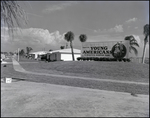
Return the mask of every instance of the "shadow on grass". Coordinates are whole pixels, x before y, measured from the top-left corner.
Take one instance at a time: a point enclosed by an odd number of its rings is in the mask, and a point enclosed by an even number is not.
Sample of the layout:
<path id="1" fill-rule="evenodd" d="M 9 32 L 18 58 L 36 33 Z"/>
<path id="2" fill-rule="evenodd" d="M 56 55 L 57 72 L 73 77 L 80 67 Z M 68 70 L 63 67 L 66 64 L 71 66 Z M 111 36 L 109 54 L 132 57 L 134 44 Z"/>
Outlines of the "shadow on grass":
<path id="1" fill-rule="evenodd" d="M 12 80 L 16 80 L 12 82 L 22 81 L 25 81 L 25 79 L 17 78 L 12 78 Z"/>

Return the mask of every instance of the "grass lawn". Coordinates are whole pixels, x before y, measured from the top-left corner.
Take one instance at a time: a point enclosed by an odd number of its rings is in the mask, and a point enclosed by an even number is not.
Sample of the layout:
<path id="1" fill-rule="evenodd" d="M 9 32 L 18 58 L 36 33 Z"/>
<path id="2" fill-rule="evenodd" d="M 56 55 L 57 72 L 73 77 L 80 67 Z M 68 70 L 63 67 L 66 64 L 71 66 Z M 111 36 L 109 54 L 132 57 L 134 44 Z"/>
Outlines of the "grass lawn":
<path id="1" fill-rule="evenodd" d="M 88 61 L 77 61 L 71 62 L 73 61 L 68 61 L 48 62 L 39 61 L 39 63 L 32 63 L 34 64 L 26 63 L 20 63 L 25 70 L 30 71 L 45 73 L 60 74 L 71 75 L 95 78 L 108 79 L 114 79 L 121 80 L 126 81 L 124 80 L 140 82 L 144 82 L 148 83 L 149 81 L 149 64 L 144 64 L 128 62 L 106 62 Z"/>
<path id="2" fill-rule="evenodd" d="M 129 84 L 119 83 L 105 82 L 93 80 L 83 80 L 75 78 L 69 78 L 53 77 L 41 75 L 42 76 L 37 75 L 21 73 L 22 72 L 17 72 L 13 69 L 13 65 L 11 64 L 10 64 L 5 67 L 2 64 L 1 67 L 1 77 L 9 77 L 13 78 L 13 81 L 17 83 L 18 80 L 31 81 L 31 82 L 46 83 L 54 84 L 59 85 L 64 85 L 78 87 L 88 88 L 95 89 L 106 90 L 111 91 L 115 91 L 131 93 L 140 94 L 149 94 L 149 85 L 143 85 Z M 35 67 L 35 63 L 31 64 L 31 63 L 29 64 Z M 28 63 L 24 64 L 22 65 L 28 65 L 26 64 Z M 44 68 L 43 70 L 45 70 Z"/>

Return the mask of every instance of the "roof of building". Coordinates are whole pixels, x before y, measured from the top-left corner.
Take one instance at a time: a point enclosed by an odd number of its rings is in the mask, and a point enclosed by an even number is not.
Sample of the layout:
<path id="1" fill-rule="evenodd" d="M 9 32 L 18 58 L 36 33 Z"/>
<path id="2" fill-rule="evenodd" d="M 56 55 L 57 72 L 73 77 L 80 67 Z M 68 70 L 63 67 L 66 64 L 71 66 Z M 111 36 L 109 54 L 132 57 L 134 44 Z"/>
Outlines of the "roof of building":
<path id="1" fill-rule="evenodd" d="M 47 51 L 39 51 L 35 52 L 31 52 L 28 54 L 45 54 L 49 52 Z"/>
<path id="2" fill-rule="evenodd" d="M 64 53 L 71 53 L 71 48 L 66 48 L 68 49 L 64 49 L 51 51 L 48 53 L 53 53 L 57 52 Z M 81 53 L 81 50 L 73 48 L 73 52 L 76 53 Z"/>

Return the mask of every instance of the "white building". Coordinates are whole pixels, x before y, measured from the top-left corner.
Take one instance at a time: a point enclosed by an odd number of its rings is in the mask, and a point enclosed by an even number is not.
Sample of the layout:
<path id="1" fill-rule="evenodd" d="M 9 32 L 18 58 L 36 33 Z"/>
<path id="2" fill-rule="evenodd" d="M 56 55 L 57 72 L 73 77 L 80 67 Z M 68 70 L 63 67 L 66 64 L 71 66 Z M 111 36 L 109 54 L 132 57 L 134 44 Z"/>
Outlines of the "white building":
<path id="1" fill-rule="evenodd" d="M 71 48 L 67 48 L 69 49 L 63 49 L 59 50 L 51 51 L 47 53 L 47 59 L 53 61 L 62 61 L 60 60 L 65 61 L 72 61 L 73 59 L 72 60 L 72 55 Z M 80 58 L 81 56 L 81 50 L 77 49 L 73 49 L 74 55 L 74 56 L 75 62 L 79 56 Z"/>
<path id="2" fill-rule="evenodd" d="M 39 56 L 46 54 L 47 54 L 47 51 L 39 51 L 37 52 L 30 52 L 29 55 L 30 55 L 35 59 L 37 59 L 39 54 Z"/>

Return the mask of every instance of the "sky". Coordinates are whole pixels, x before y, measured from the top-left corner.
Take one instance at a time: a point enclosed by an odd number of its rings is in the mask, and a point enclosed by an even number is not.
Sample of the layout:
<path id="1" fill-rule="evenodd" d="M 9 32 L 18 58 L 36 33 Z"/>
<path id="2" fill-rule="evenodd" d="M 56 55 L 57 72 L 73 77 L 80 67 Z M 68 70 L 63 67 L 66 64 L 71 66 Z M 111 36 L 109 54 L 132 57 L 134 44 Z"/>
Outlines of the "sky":
<path id="1" fill-rule="evenodd" d="M 7 33 L 8 28 L 1 25 L 1 51 L 14 51 L 18 48 L 26 50 L 26 47 L 29 46 L 33 48 L 33 51 L 38 51 L 45 50 L 47 51 L 51 49 L 53 50 L 60 49 L 60 46 L 64 46 L 68 43 L 64 39 L 64 34 L 69 31 L 73 32 L 75 36 L 73 43 L 73 47 L 77 49 L 81 49 L 81 43 L 79 40 L 79 34 L 87 34 L 87 42 L 113 41 L 123 41 L 126 36 L 133 35 L 138 42 L 141 48 L 137 48 L 138 52 L 139 52 L 138 57 L 141 57 L 143 50 L 143 42 L 144 38 L 143 31 L 143 26 L 149 23 L 149 1 L 18 1 L 18 4 L 25 10 L 27 17 L 27 25 L 22 25 L 21 32 L 16 28 L 13 40 Z M 149 57 L 149 41 L 146 48 L 146 56 Z M 133 52 L 130 55 L 135 56 Z"/>

